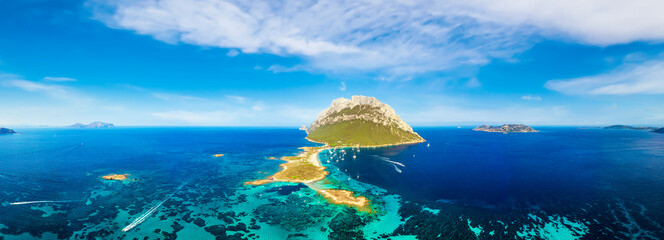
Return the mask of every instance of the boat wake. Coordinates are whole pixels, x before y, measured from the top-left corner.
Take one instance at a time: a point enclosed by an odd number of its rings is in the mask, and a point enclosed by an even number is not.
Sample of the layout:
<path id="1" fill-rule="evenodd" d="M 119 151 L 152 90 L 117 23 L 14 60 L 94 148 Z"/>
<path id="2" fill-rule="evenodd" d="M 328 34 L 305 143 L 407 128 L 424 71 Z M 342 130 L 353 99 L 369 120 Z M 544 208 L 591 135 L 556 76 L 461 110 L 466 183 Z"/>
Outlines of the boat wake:
<path id="1" fill-rule="evenodd" d="M 22 205 L 31 204 L 48 203 L 66 203 L 75 202 L 79 202 L 82 200 L 67 200 L 55 201 L 47 200 L 43 200 L 41 201 L 30 201 L 14 202 L 9 204 L 12 205 Z"/>
<path id="2" fill-rule="evenodd" d="M 188 181 L 187 181 L 183 183 L 174 191 L 163 199 L 156 205 L 151 208 L 146 212 L 136 219 L 131 223 L 121 230 L 124 232 L 126 232 L 132 229 L 137 226 L 143 222 L 162 205 L 167 201 L 187 184 L 188 184 Z"/>
<path id="3" fill-rule="evenodd" d="M 389 158 L 387 157 L 376 155 L 371 155 L 373 156 L 387 164 L 393 166 L 396 172 L 401 173 L 402 173 L 402 171 L 398 166 L 404 167 L 406 166 L 402 163 L 394 161 L 389 160 Z"/>

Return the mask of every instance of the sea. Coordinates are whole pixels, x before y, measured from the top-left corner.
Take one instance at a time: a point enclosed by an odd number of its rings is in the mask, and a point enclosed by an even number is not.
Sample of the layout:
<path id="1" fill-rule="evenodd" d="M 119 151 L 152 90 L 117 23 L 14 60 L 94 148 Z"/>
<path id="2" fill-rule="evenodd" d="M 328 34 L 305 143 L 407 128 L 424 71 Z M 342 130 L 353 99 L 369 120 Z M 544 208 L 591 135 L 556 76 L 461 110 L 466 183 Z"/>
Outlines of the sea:
<path id="1" fill-rule="evenodd" d="M 664 135 L 646 131 L 567 127 L 536 127 L 540 132 L 508 134 L 477 132 L 465 127 L 414 128 L 427 141 L 419 144 L 387 147 L 328 149 L 318 155 L 330 176 L 314 185 L 350 190 L 370 200 L 371 211 L 360 211 L 352 207 L 332 204 L 304 184 L 278 182 L 257 186 L 243 184 L 248 181 L 266 178 L 279 170 L 282 156 L 297 155 L 304 146 L 321 146 L 305 139 L 306 133 L 295 128 L 117 127 L 110 129 L 22 128 L 15 129 L 19 134 L 0 136 L 0 240 L 27 239 L 433 239 L 664 239 Z M 101 177 L 110 174 L 128 174 L 126 181 L 106 180 Z"/>

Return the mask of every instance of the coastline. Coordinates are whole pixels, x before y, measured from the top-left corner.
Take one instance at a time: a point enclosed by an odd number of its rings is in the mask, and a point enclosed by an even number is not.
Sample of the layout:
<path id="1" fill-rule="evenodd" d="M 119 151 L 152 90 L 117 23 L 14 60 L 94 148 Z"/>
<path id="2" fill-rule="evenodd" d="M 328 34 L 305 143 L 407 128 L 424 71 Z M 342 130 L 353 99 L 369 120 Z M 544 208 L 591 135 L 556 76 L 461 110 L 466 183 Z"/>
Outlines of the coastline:
<path id="1" fill-rule="evenodd" d="M 415 141 L 411 141 L 392 144 L 373 145 L 365 146 L 358 145 L 352 146 L 336 146 L 332 147 L 324 142 L 319 142 L 306 137 L 308 141 L 325 145 L 317 147 L 299 147 L 305 151 L 295 156 L 284 156 L 279 159 L 287 162 L 280 165 L 281 170 L 265 179 L 244 182 L 245 185 L 259 185 L 276 182 L 287 182 L 302 183 L 318 193 L 331 203 L 336 204 L 354 207 L 361 211 L 372 212 L 369 199 L 363 196 L 356 195 L 353 191 L 338 189 L 324 189 L 315 187 L 312 183 L 326 179 L 329 173 L 319 160 L 319 154 L 326 150 L 330 150 L 350 148 L 373 148 L 406 145 L 411 145 L 426 142 L 424 139 Z M 310 177 L 300 178 L 304 175 L 314 175 Z"/>

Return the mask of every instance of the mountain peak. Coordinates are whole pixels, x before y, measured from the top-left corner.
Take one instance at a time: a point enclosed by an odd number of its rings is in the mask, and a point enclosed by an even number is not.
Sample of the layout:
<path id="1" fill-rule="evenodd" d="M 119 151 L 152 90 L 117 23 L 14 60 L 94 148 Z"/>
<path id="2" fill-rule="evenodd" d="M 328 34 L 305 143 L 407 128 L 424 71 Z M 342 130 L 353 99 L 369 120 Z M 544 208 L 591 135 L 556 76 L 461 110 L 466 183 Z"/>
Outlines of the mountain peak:
<path id="1" fill-rule="evenodd" d="M 315 141 L 324 142 L 332 146 L 349 145 L 375 146 L 378 145 L 390 145 L 412 143 L 425 141 L 416 132 L 397 115 L 393 108 L 373 97 L 361 96 L 354 96 L 350 99 L 342 98 L 335 99 L 329 107 L 321 112 L 316 120 L 308 129 L 309 134 L 308 138 Z"/>

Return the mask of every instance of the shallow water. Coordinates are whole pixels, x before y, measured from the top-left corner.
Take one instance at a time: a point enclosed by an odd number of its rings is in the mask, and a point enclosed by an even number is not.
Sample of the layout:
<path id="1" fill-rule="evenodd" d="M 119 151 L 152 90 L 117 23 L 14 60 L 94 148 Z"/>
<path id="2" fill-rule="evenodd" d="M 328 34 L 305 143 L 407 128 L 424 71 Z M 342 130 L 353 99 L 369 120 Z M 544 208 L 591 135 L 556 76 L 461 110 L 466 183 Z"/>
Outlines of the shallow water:
<path id="1" fill-rule="evenodd" d="M 560 128 L 541 128 L 542 132 L 527 134 L 493 134 L 453 128 L 426 128 L 416 129 L 430 144 L 369 149 L 349 149 L 326 151 L 320 154 L 321 160 L 331 173 L 329 179 L 316 184 L 352 190 L 371 199 L 375 213 L 361 213 L 351 208 L 329 204 L 312 190 L 302 184 L 276 183 L 259 186 L 244 186 L 245 181 L 263 178 L 277 172 L 282 161 L 266 158 L 297 154 L 297 147 L 318 145 L 304 140 L 304 131 L 274 128 L 118 128 L 114 129 L 18 129 L 22 134 L 0 137 L 0 239 L 207 239 L 384 239 L 493 239 L 516 238 L 579 239 L 616 238 L 659 239 L 664 235 L 664 136 L 643 131 Z M 130 174 L 127 181 L 110 181 L 99 178 L 110 173 Z M 126 232 L 121 230 L 142 216 L 146 216 L 144 221 Z M 11 202 L 49 201 L 15 205 Z M 211 156 L 218 153 L 226 154 L 218 158 Z M 157 205 L 153 214 L 146 214 Z"/>

